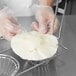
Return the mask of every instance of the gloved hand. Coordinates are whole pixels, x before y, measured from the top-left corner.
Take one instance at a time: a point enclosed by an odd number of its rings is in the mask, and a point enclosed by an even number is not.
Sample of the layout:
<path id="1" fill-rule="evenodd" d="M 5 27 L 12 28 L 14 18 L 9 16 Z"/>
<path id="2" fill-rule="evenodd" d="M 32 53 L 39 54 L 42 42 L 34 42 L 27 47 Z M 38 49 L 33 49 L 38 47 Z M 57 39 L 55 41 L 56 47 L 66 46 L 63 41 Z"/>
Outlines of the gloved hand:
<path id="1" fill-rule="evenodd" d="M 1 10 L 0 13 L 0 33 L 2 33 L 2 35 L 5 39 L 10 40 L 12 37 L 21 32 L 21 29 L 18 23 L 17 24 L 17 20 L 12 16 L 6 13 L 8 12 L 4 11 Z"/>
<path id="2" fill-rule="evenodd" d="M 47 6 L 38 6 L 37 5 L 38 9 L 36 12 L 36 16 L 35 16 L 37 21 L 39 22 L 37 23 L 38 22 L 33 22 L 32 25 L 33 29 L 41 33 L 43 33 L 46 34 L 44 33 L 52 34 L 56 32 L 59 26 L 59 22 L 57 18 L 56 16 L 55 18 L 55 14 L 53 12 L 52 8 Z"/>

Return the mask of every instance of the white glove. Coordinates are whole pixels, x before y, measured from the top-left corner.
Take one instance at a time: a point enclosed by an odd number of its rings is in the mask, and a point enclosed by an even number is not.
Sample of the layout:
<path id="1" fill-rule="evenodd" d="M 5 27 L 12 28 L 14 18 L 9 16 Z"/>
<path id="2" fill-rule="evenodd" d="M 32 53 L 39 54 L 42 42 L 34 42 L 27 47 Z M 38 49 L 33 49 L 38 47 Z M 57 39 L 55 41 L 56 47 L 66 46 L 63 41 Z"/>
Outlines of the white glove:
<path id="1" fill-rule="evenodd" d="M 59 22 L 57 18 L 57 16 L 56 18 L 54 12 L 53 14 L 53 9 L 51 7 L 47 6 L 42 6 L 36 5 L 34 6 L 36 10 L 35 9 L 36 16 L 35 14 L 36 19 L 38 22 L 39 23 L 34 22 L 32 25 L 33 29 L 41 33 L 47 33 L 52 34 L 56 32 L 58 28 L 59 24 Z"/>
<path id="2" fill-rule="evenodd" d="M 15 35 L 21 31 L 19 24 L 18 24 L 16 19 L 12 16 L 7 13 L 6 9 L 4 9 L 0 11 L 0 32 L 5 39 L 9 40 Z"/>

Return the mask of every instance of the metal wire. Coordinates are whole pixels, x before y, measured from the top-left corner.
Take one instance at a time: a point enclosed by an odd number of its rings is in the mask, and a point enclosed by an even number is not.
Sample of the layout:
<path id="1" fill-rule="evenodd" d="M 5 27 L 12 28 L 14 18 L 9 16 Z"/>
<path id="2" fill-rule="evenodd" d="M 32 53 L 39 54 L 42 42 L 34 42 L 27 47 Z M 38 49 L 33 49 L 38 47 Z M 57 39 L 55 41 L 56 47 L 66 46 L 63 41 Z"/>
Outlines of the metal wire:
<path id="1" fill-rule="evenodd" d="M 66 0 L 64 8 L 64 13 L 62 17 L 61 23 L 60 26 L 61 24 L 59 31 L 58 39 L 62 38 L 61 37 L 61 33 L 63 25 L 65 14 L 67 6 L 67 0 Z"/>
<path id="2" fill-rule="evenodd" d="M 41 63 L 37 64 L 34 66 L 32 66 L 32 67 L 28 69 L 23 71 L 23 72 L 18 73 L 16 76 L 19 76 L 29 71 L 42 65 L 46 63 L 46 61 L 42 61 Z M 66 50 L 70 50 L 69 49 L 60 44 L 60 46 Z M 44 67 L 46 72 L 48 72 L 48 65 Z M 64 54 L 63 53 L 60 54 L 55 55 L 57 56 Z M 49 60 L 50 61 L 52 58 L 49 59 Z M 66 52 L 65 52 L 64 53 L 68 53 Z M 39 71 L 39 68 L 38 69 Z"/>
<path id="3" fill-rule="evenodd" d="M 11 48 L 8 49 L 0 51 L 0 54 L 2 54 L 6 52 L 11 50 Z"/>
<path id="4" fill-rule="evenodd" d="M 45 63 L 47 61 L 45 61 L 41 62 L 41 63 L 34 66 L 28 69 L 23 71 L 23 72 L 18 73 L 16 76 L 19 76 L 35 68 Z"/>

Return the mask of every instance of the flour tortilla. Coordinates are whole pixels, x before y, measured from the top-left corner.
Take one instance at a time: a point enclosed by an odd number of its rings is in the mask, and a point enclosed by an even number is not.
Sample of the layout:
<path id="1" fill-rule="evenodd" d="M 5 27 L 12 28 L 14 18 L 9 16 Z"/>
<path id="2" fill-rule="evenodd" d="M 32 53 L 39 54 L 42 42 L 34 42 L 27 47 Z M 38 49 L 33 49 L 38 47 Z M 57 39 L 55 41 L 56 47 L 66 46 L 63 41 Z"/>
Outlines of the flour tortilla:
<path id="1" fill-rule="evenodd" d="M 36 61 L 38 61 L 46 59 L 50 57 L 51 57 L 56 54 L 58 46 L 58 42 L 57 38 L 53 35 L 45 34 L 41 34 L 35 31 L 31 31 L 31 32 L 24 33 L 26 32 L 16 35 L 16 36 L 12 38 L 11 42 L 11 46 L 14 52 L 18 55 L 23 59 L 31 60 Z"/>

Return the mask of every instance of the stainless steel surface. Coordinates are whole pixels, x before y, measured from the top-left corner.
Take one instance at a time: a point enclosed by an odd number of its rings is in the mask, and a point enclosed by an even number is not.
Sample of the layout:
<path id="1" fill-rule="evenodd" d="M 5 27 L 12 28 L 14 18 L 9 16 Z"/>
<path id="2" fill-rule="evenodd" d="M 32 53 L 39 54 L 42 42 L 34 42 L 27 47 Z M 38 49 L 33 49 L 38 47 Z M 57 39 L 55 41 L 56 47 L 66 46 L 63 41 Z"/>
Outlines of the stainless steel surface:
<path id="1" fill-rule="evenodd" d="M 64 66 L 58 67 L 57 66 L 57 70 L 56 68 L 58 76 L 76 76 L 76 15 L 72 15 L 70 16 L 66 16 L 64 21 L 63 28 L 62 33 L 63 31 L 61 38 L 61 43 L 62 43 L 67 47 L 70 49 L 68 53 L 60 56 L 57 58 L 62 61 L 63 65 Z"/>
<path id="2" fill-rule="evenodd" d="M 6 41 L 8 40 L 0 39 L 0 53 L 2 53 L 6 51 L 10 48 L 10 42 Z"/>

